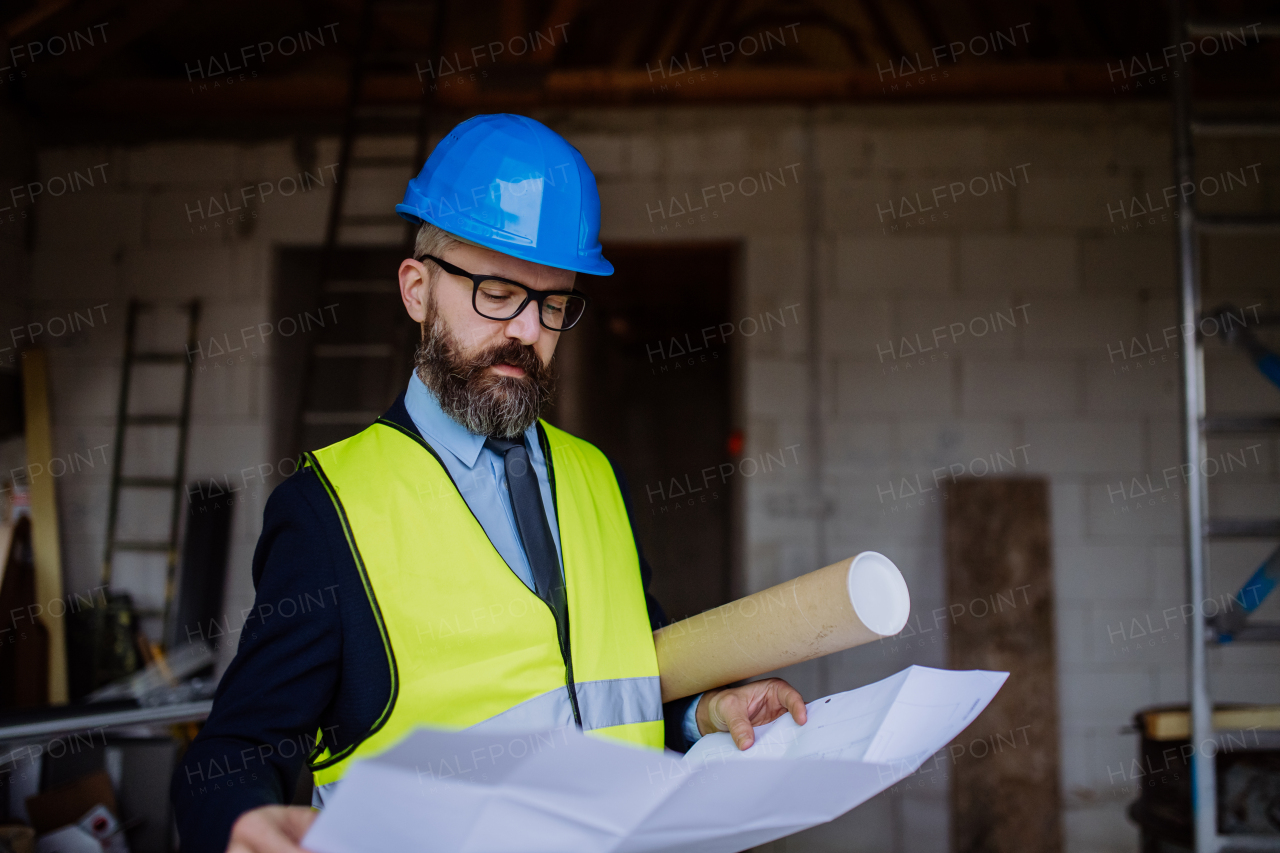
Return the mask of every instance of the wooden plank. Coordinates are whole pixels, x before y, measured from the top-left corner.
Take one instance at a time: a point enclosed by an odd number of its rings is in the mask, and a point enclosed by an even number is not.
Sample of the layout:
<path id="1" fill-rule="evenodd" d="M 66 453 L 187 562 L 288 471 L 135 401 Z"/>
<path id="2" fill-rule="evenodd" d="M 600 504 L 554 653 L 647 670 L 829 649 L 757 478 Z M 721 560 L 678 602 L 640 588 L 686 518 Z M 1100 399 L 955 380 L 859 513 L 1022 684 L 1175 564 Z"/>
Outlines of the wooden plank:
<path id="1" fill-rule="evenodd" d="M 54 704 L 65 704 L 68 699 L 64 620 L 49 616 L 49 603 L 61 598 L 63 593 L 58 522 L 54 478 L 45 470 L 31 478 L 29 489 L 32 524 L 32 535 L 36 580 L 36 603 L 44 608 L 39 617 L 49 633 L 49 701 Z M 23 353 L 23 375 L 26 454 L 29 465 L 48 466 L 48 461 L 54 458 L 48 388 L 47 358 L 44 350 L 32 349 Z"/>
<path id="2" fill-rule="evenodd" d="M 1280 730 L 1280 705 L 1258 705 L 1260 706 L 1215 707 L 1212 720 L 1212 728 L 1216 731 L 1234 731 L 1254 729 L 1269 731 Z M 1185 740 L 1190 737 L 1189 711 L 1184 707 L 1146 711 L 1142 715 L 1143 730 L 1149 739 L 1158 741 Z"/>
<path id="3" fill-rule="evenodd" d="M 957 481 L 948 488 L 946 503 L 946 550 L 951 668 L 1003 670 L 1012 674 L 991 705 L 952 745 L 952 851 L 965 853 L 1060 853 L 1062 846 L 1057 685 L 1054 632 L 1054 603 L 1047 482 L 1041 479 L 983 478 Z"/>

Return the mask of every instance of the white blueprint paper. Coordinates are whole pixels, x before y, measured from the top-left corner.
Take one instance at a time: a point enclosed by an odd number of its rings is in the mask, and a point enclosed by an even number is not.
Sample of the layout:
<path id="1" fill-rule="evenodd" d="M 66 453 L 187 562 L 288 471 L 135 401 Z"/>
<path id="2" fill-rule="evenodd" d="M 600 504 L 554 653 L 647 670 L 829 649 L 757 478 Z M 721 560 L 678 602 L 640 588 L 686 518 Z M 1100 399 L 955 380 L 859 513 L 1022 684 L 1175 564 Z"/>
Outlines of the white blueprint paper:
<path id="1" fill-rule="evenodd" d="M 753 748 L 739 752 L 726 732 L 703 737 L 686 756 L 640 749 L 580 734 L 575 728 L 539 733 L 419 730 L 382 755 L 359 762 L 350 769 L 305 838 L 302 847 L 317 853 L 364 853 L 368 851 L 448 851 L 452 853 L 639 853 L 650 851 L 733 853 L 832 820 L 907 776 L 962 731 L 986 707 L 1008 675 L 980 670 L 958 672 L 913 666 L 879 682 L 808 703 L 808 723 L 799 727 L 788 714 L 756 730 Z"/>

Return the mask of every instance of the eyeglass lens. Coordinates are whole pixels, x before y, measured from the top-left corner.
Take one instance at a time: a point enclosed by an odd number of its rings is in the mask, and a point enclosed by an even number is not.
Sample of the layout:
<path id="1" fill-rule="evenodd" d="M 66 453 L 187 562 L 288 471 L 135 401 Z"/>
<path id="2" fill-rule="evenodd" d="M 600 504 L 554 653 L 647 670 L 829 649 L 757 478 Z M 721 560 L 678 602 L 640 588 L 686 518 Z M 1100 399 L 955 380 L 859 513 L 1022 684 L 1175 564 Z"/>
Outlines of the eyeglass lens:
<path id="1" fill-rule="evenodd" d="M 483 280 L 475 292 L 475 307 L 482 316 L 495 320 L 508 320 L 516 315 L 526 298 L 526 290 L 497 280 Z M 583 298 L 569 294 L 556 294 L 545 298 L 542 303 L 541 320 L 548 328 L 561 329 L 571 327 L 581 316 L 586 304 Z"/>

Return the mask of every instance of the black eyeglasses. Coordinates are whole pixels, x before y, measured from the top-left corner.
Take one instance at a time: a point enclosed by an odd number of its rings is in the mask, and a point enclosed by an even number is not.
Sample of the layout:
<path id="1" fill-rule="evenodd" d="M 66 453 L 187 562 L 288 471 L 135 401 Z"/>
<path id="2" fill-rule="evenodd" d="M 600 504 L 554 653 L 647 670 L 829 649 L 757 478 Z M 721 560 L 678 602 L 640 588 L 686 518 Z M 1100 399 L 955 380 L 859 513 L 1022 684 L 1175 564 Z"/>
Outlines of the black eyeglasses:
<path id="1" fill-rule="evenodd" d="M 535 290 L 520 283 L 488 275 L 472 274 L 435 256 L 423 255 L 414 259 L 420 262 L 427 260 L 433 261 L 447 273 L 471 279 L 473 283 L 473 308 L 481 316 L 491 320 L 504 321 L 517 317 L 532 299 L 539 303 L 539 320 L 542 326 L 552 331 L 563 331 L 572 328 L 581 317 L 588 303 L 585 294 L 573 291 L 557 291 Z"/>

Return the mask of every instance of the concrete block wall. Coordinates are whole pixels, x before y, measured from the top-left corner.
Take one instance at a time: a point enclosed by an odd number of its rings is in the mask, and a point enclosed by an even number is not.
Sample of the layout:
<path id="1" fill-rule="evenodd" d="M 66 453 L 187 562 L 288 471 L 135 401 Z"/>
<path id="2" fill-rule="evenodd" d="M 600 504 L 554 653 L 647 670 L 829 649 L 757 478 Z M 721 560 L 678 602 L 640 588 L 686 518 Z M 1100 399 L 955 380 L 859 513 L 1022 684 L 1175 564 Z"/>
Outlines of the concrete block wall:
<path id="1" fill-rule="evenodd" d="M 1180 489 L 1134 495 L 1133 478 L 1158 482 L 1179 460 L 1177 338 L 1163 350 L 1140 356 L 1132 345 L 1177 326 L 1171 220 L 1108 214 L 1133 195 L 1158 197 L 1170 179 L 1167 113 L 1161 106 L 966 106 L 962 107 L 661 109 L 560 112 L 543 117 L 577 145 L 598 174 L 606 240 L 645 243 L 732 241 L 741 246 L 735 320 L 797 306 L 799 321 L 740 338 L 740 400 L 749 456 L 795 444 L 801 464 L 745 478 L 743 583 L 757 590 L 869 547 L 891 555 L 906 575 L 923 626 L 946 601 L 938 470 L 1046 475 L 1051 483 L 1066 840 L 1069 851 L 1133 851 L 1138 840 L 1122 809 L 1137 794 L 1125 768 L 1137 745 L 1122 729 L 1137 708 L 1185 698 L 1184 625 L 1142 637 L 1134 627 L 1183 603 Z M 130 296 L 205 300 L 205 334 L 231 333 L 268 317 L 274 246 L 320 242 L 328 189 L 258 201 L 247 218 L 207 216 L 197 205 L 301 170 L 289 140 L 271 144 L 169 143 L 128 149 L 44 151 L 45 173 L 110 161 L 108 186 L 42 208 L 30 310 L 39 317 L 106 302 L 110 323 L 63 342 L 55 366 L 59 453 L 110 441 L 125 303 Z M 190 475 L 221 477 L 270 459 L 269 345 L 254 358 L 197 373 Z M 906 782 L 832 824 L 775 844 L 778 851 L 944 851 L 948 846 L 947 773 L 939 772 Z M 914 664 L 946 665 L 944 626 L 849 652 L 785 673 L 807 695 L 846 690 Z M 1276 256 L 1265 241 L 1208 242 L 1209 300 L 1275 308 Z M 1212 478 L 1213 500 L 1244 513 L 1275 513 L 1278 451 L 1272 439 L 1250 438 L 1213 447 L 1220 456 L 1251 446 L 1248 464 Z M 99 468 L 65 484 L 59 499 L 85 541 L 64 543 L 72 585 L 94 585 L 107 486 Z M 1223 411 L 1277 410 L 1280 398 L 1237 353 L 1213 341 L 1208 360 L 1213 405 Z M 1214 654 L 1225 699 L 1268 699 L 1280 664 L 1273 652 L 1227 649 Z M 248 569 L 265 495 L 250 487 L 237 511 L 227 611 L 249 605 Z M 1265 543 L 1216 547 L 1217 592 L 1230 592 L 1265 553 Z M 1206 174 L 1275 161 L 1275 150 L 1206 146 Z M 1227 200 L 1254 210 L 1278 203 L 1265 167 L 1261 179 Z M 373 181 L 356 193 L 362 211 L 398 201 L 396 182 Z M 321 143 L 317 163 L 332 163 L 333 139 Z"/>

